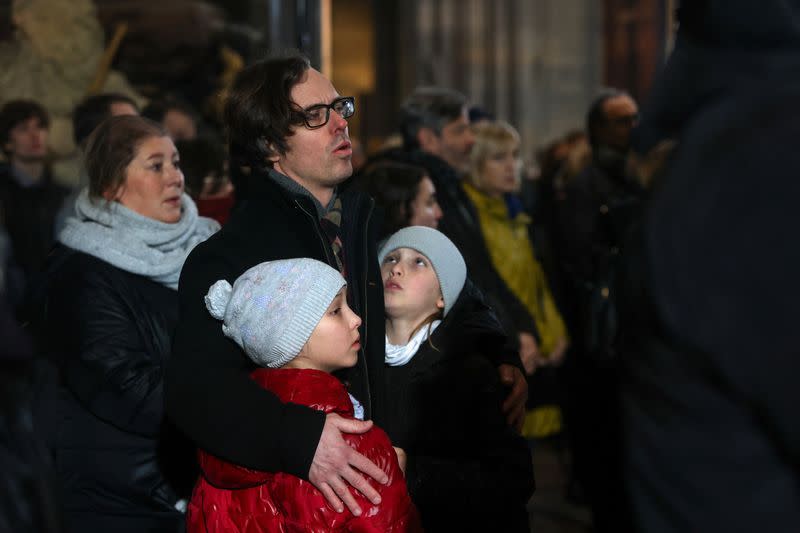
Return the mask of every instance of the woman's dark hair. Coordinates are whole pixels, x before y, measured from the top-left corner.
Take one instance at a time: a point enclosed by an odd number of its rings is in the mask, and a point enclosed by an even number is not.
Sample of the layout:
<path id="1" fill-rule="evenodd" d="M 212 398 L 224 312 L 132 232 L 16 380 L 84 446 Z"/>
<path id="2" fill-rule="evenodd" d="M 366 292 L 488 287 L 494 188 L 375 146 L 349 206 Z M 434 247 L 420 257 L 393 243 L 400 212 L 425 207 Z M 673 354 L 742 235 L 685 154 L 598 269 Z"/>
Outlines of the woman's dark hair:
<path id="1" fill-rule="evenodd" d="M 141 114 L 144 117 L 159 123 L 163 123 L 165 117 L 169 111 L 176 110 L 186 115 L 196 122 L 196 113 L 190 105 L 181 100 L 174 97 L 165 98 L 151 101 L 142 109 Z"/>
<path id="2" fill-rule="evenodd" d="M 304 113 L 291 101 L 291 92 L 311 67 L 308 58 L 296 51 L 279 56 L 273 56 L 255 63 L 240 72 L 229 92 L 224 111 L 224 122 L 227 130 L 231 165 L 243 166 L 264 170 L 273 166 L 268 158 L 276 154 L 285 154 L 288 147 L 286 140 L 292 133 L 292 127 L 303 123 Z"/>
<path id="3" fill-rule="evenodd" d="M 79 146 L 89 137 L 96 127 L 106 119 L 112 115 L 112 105 L 116 103 L 121 103 L 130 104 L 134 109 L 138 110 L 138 106 L 134 100 L 127 96 L 119 93 L 104 93 L 88 97 L 84 100 L 72 112 L 73 136 L 76 145 Z"/>
<path id="4" fill-rule="evenodd" d="M 126 181 L 126 169 L 135 156 L 140 145 L 147 139 L 154 137 L 167 137 L 167 133 L 161 125 L 143 117 L 131 115 L 113 116 L 101 123 L 92 133 L 87 140 L 85 155 L 85 163 L 89 181 L 89 194 L 92 198 L 101 199 L 107 191 L 116 191 Z"/>
<path id="5" fill-rule="evenodd" d="M 49 115 L 43 106 L 36 101 L 20 99 L 6 102 L 0 109 L 0 148 L 6 153 L 6 145 L 9 141 L 10 131 L 19 124 L 33 118 L 37 118 L 43 128 L 48 128 L 50 123 Z"/>
<path id="6" fill-rule="evenodd" d="M 225 153 L 219 142 L 206 138 L 198 138 L 191 140 L 180 140 L 175 143 L 180 155 L 181 166 L 184 176 L 186 191 L 195 199 L 199 198 L 204 186 L 205 178 L 209 176 L 214 177 L 215 183 L 210 193 L 215 194 L 223 184 Z"/>
<path id="7" fill-rule="evenodd" d="M 426 170 L 420 167 L 396 162 L 381 161 L 367 166 L 355 179 L 352 187 L 366 192 L 374 198 L 377 205 L 385 210 L 383 231 L 381 233 L 381 239 L 409 225 L 412 215 L 412 205 L 419 191 L 419 186 L 423 178 L 427 176 Z"/>

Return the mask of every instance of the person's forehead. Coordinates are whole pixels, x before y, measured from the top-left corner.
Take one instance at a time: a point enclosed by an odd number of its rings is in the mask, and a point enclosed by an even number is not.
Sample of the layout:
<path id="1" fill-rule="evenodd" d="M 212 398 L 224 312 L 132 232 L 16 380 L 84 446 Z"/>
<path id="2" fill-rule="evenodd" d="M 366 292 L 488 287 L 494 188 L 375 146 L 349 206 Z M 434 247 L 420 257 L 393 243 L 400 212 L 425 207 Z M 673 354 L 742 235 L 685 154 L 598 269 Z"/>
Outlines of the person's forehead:
<path id="1" fill-rule="evenodd" d="M 164 116 L 164 123 L 168 123 L 172 126 L 189 127 L 194 126 L 194 121 L 192 117 L 182 110 L 173 108 L 173 109 L 168 110 Z"/>
<path id="2" fill-rule="evenodd" d="M 407 247 L 398 247 L 390 253 L 394 253 L 405 256 L 418 256 L 427 257 L 423 253 L 413 248 Z"/>
<path id="3" fill-rule="evenodd" d="M 604 107 L 606 115 L 611 116 L 629 115 L 638 112 L 638 108 L 634 100 L 630 97 L 626 95 L 622 95 L 610 99 L 605 102 Z"/>
<path id="4" fill-rule="evenodd" d="M 135 107 L 128 102 L 122 101 L 116 101 L 111 103 L 110 108 L 110 112 L 111 116 L 130 115 L 137 115 L 139 114 Z"/>
<path id="5" fill-rule="evenodd" d="M 172 140 L 169 136 L 151 136 L 142 141 L 137 148 L 136 157 L 141 158 L 146 158 L 157 152 L 169 156 L 177 153 L 177 150 Z"/>
<path id="6" fill-rule="evenodd" d="M 292 100 L 301 107 L 306 107 L 318 104 L 328 104 L 339 96 L 339 95 L 329 79 L 313 68 L 307 70 L 300 82 L 293 87 L 291 94 Z"/>
<path id="7" fill-rule="evenodd" d="M 443 129 L 452 130 L 462 130 L 470 126 L 466 109 L 465 107 L 460 115 L 446 123 Z"/>
<path id="8" fill-rule="evenodd" d="M 33 115 L 21 120 L 14 125 L 11 129 L 24 129 L 30 127 L 41 127 L 42 123 L 41 118 L 35 115 Z"/>

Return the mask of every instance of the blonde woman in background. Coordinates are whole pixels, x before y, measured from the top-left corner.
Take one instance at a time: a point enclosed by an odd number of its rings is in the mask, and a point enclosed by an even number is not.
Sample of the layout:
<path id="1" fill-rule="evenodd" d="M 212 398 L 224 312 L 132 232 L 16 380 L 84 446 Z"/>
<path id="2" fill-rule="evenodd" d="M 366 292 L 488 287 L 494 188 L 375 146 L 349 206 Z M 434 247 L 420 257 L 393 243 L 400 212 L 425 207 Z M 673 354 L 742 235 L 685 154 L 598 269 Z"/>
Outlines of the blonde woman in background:
<path id="1" fill-rule="evenodd" d="M 557 364 L 562 360 L 569 342 L 565 324 L 556 305 L 543 269 L 536 257 L 529 230 L 532 220 L 522 209 L 522 205 L 516 194 L 519 189 L 522 164 L 519 154 L 520 139 L 516 130 L 509 124 L 498 121 L 483 123 L 475 127 L 475 143 L 472 150 L 469 176 L 463 187 L 476 208 L 482 233 L 494 267 L 507 285 L 533 316 L 539 335 L 539 357 L 523 361 L 527 373 L 531 376 L 537 367 Z M 554 406 L 544 406 L 528 413 L 523 432 L 528 437 L 543 437 L 560 431 L 560 411 Z"/>

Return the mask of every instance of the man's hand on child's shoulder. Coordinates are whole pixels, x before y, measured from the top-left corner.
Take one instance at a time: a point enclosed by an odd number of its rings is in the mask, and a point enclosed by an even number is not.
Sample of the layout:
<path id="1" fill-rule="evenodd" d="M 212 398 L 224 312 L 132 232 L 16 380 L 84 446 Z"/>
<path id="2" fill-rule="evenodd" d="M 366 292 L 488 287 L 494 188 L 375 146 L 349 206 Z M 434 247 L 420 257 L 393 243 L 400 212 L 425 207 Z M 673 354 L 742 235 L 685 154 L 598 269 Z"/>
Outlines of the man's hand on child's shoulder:
<path id="1" fill-rule="evenodd" d="M 355 516 L 360 516 L 362 511 L 349 489 L 350 485 L 376 505 L 380 503 L 381 499 L 377 491 L 373 488 L 362 474 L 369 476 L 382 484 L 388 483 L 388 476 L 377 465 L 355 450 L 344 439 L 342 433 L 361 434 L 367 432 L 373 427 L 372 422 L 344 418 L 334 413 L 328 413 L 309 473 L 309 481 L 321 491 L 331 506 L 338 512 L 343 512 L 345 504 Z"/>

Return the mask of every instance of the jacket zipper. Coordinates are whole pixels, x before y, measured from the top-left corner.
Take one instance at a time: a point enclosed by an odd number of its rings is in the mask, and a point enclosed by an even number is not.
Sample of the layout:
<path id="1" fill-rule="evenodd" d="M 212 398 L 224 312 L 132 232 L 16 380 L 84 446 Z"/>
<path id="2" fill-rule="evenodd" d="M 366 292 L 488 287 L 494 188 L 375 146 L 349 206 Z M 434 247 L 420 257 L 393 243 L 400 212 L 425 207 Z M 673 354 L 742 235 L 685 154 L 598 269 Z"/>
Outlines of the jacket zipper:
<path id="1" fill-rule="evenodd" d="M 371 417 L 374 417 L 374 407 L 371 400 L 371 395 L 370 378 L 366 351 L 368 344 L 368 294 L 367 290 L 368 286 L 369 268 L 369 249 L 368 245 L 369 233 L 369 224 L 374 206 L 374 200 L 369 197 L 369 205 L 364 226 L 364 233 L 363 246 L 365 251 L 365 255 L 363 287 L 364 310 L 363 315 L 364 342 L 362 345 L 362 350 L 364 363 L 366 391 L 368 404 Z"/>

